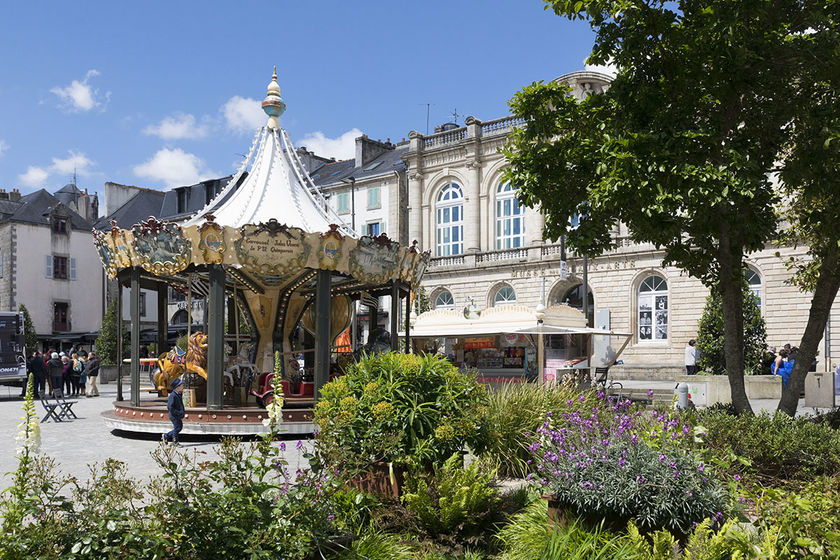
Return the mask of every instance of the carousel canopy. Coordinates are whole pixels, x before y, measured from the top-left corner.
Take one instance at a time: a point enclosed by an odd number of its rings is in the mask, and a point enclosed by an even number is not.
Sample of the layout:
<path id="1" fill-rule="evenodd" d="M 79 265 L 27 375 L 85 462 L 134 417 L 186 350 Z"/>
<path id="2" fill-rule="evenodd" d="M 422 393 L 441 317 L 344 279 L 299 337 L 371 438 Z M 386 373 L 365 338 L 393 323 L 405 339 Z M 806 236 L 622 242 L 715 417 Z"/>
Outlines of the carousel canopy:
<path id="1" fill-rule="evenodd" d="M 275 69 L 266 97 L 262 105 L 269 118 L 267 125 L 258 131 L 250 150 L 238 171 L 217 196 L 193 217 L 185 222 L 183 226 L 198 225 L 206 221 L 208 215 L 212 215 L 214 222 L 222 226 L 235 227 L 274 220 L 288 227 L 295 227 L 307 232 L 324 232 L 330 230 L 330 224 L 338 224 L 343 234 L 357 237 L 334 212 L 329 209 L 299 158 L 285 130 L 279 127 L 278 117 L 285 111 L 285 104 L 281 97 Z M 240 180 L 247 169 L 248 175 Z M 233 190 L 231 197 L 226 196 Z"/>
<path id="2" fill-rule="evenodd" d="M 432 310 L 418 316 L 411 330 L 411 335 L 416 338 L 459 337 L 514 333 L 535 333 L 540 325 L 536 310 L 519 304 L 487 308 L 480 312 L 469 307 L 463 311 L 455 310 Z M 581 312 L 567 305 L 549 307 L 544 313 L 543 324 L 559 333 L 566 334 L 589 332 L 595 330 L 586 328 L 586 319 Z"/>

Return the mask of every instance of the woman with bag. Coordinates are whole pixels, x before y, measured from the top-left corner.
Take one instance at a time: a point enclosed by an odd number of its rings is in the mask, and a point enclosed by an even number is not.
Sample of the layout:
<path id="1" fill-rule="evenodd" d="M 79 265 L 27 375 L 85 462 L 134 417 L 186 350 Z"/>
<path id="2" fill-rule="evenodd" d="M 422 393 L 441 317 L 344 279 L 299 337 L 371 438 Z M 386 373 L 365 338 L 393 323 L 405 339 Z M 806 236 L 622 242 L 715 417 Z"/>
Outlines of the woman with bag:
<path id="1" fill-rule="evenodd" d="M 73 356 L 73 374 L 78 384 L 79 395 L 85 396 L 86 392 L 86 381 L 87 381 L 85 369 L 86 364 L 84 358 L 74 353 Z"/>

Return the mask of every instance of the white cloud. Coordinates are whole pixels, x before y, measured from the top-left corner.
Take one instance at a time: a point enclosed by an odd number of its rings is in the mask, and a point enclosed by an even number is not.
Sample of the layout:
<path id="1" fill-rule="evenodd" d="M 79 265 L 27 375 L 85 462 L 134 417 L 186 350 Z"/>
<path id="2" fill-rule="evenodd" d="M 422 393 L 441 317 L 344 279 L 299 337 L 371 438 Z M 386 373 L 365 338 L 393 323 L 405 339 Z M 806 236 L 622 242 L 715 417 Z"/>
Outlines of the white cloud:
<path id="1" fill-rule="evenodd" d="M 232 130 L 239 133 L 252 133 L 257 129 L 266 124 L 267 118 L 266 114 L 262 111 L 261 102 L 254 99 L 234 96 L 225 103 L 222 108 L 227 127 Z"/>
<path id="2" fill-rule="evenodd" d="M 339 160 L 355 158 L 355 139 L 363 134 L 358 128 L 354 128 L 336 137 L 338 138 L 329 138 L 319 131 L 305 135 L 300 141 L 294 142 L 298 146 L 304 146 L 310 151 L 322 157 L 334 157 Z"/>
<path id="3" fill-rule="evenodd" d="M 43 186 L 44 183 L 49 175 L 48 171 L 42 168 L 34 166 L 29 166 L 26 172 L 18 176 L 18 179 L 23 185 L 31 187 Z"/>
<path id="4" fill-rule="evenodd" d="M 2 156 L 5 151 L 9 148 L 9 146 L 5 141 L 1 140 L 0 141 L 0 157 Z"/>
<path id="5" fill-rule="evenodd" d="M 98 70 L 92 69 L 87 72 L 83 80 L 73 80 L 70 85 L 63 87 L 56 86 L 50 90 L 53 93 L 62 101 L 63 105 L 68 111 L 75 112 L 86 112 L 91 110 L 98 106 L 102 105 L 103 101 L 107 102 L 110 96 L 110 92 L 100 95 L 99 90 L 94 88 L 88 83 L 90 79 L 99 75 Z"/>
<path id="6" fill-rule="evenodd" d="M 203 161 L 197 156 L 179 149 L 168 149 L 164 148 L 155 153 L 151 159 L 133 168 L 134 173 L 140 177 L 159 181 L 168 186 L 176 186 L 193 184 L 205 179 L 218 176 L 218 174 L 207 169 Z"/>
<path id="7" fill-rule="evenodd" d="M 89 175 L 89 168 L 94 162 L 81 152 L 75 152 L 71 150 L 68 157 L 64 159 L 56 158 L 52 158 L 53 164 L 50 168 L 52 172 L 63 174 L 77 173 L 84 176 Z"/>
<path id="8" fill-rule="evenodd" d="M 587 71 L 598 72 L 606 74 L 613 77 L 617 76 L 617 67 L 611 62 L 605 65 L 601 65 L 589 64 L 584 61 L 584 66 Z"/>
<path id="9" fill-rule="evenodd" d="M 143 131 L 144 134 L 157 136 L 164 140 L 187 139 L 197 139 L 206 137 L 209 133 L 209 126 L 206 117 L 201 124 L 197 124 L 197 118 L 191 114 L 177 113 L 172 116 L 167 117 L 161 120 L 159 124 L 147 126 Z"/>

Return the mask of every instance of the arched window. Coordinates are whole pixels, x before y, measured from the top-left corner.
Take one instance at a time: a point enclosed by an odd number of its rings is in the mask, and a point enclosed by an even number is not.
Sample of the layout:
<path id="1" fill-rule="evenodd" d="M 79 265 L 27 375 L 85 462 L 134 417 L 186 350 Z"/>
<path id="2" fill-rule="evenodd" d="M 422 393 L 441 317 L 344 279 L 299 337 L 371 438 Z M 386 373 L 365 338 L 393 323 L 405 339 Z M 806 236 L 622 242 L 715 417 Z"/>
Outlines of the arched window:
<path id="1" fill-rule="evenodd" d="M 508 183 L 501 183 L 498 188 L 496 194 L 496 249 L 505 249 L 518 248 L 524 246 L 524 210 L 516 197 L 517 188 L 512 186 Z"/>
<path id="2" fill-rule="evenodd" d="M 750 290 L 758 299 L 758 303 L 759 309 L 761 309 L 762 295 L 762 281 L 758 272 L 749 266 L 745 271 L 745 278 Z"/>
<path id="3" fill-rule="evenodd" d="M 437 256 L 444 256 L 457 255 L 463 253 L 463 193 L 461 187 L 453 182 L 443 188 L 437 198 L 436 207 L 436 214 L 437 222 L 436 229 L 437 237 L 436 252 Z"/>
<path id="4" fill-rule="evenodd" d="M 640 285 L 638 293 L 638 332 L 640 341 L 664 341 L 668 339 L 668 291 L 667 282 L 662 277 L 653 275 L 645 278 Z"/>
<path id="5" fill-rule="evenodd" d="M 447 290 L 441 290 L 436 296 L 434 302 L 434 309 L 454 309 L 454 299 L 451 293 Z"/>
<path id="6" fill-rule="evenodd" d="M 173 324 L 186 324 L 188 321 L 188 315 L 186 310 L 182 309 L 177 311 L 172 317 L 170 322 Z"/>
<path id="7" fill-rule="evenodd" d="M 516 303 L 516 295 L 514 289 L 510 286 L 505 284 L 496 290 L 493 299 L 493 306 L 499 306 L 508 305 Z"/>
<path id="8" fill-rule="evenodd" d="M 564 292 L 556 294 L 550 301 L 554 304 L 566 304 L 582 312 L 583 310 L 583 284 L 578 284 L 568 288 Z M 587 290 L 588 304 L 587 324 L 594 324 L 594 298 L 591 289 Z"/>

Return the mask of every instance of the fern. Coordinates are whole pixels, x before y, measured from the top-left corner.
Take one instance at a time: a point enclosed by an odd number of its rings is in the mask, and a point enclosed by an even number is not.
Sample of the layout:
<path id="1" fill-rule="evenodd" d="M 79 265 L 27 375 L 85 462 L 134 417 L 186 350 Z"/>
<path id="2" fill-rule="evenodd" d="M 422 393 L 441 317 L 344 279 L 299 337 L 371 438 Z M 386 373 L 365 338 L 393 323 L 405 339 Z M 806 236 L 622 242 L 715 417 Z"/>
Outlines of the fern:
<path id="1" fill-rule="evenodd" d="M 469 534 L 481 528 L 482 521 L 490 515 L 498 499 L 497 492 L 490 484 L 495 474 L 494 471 L 482 472 L 478 463 L 474 463 L 465 468 L 460 465 L 462 455 L 455 453 L 440 466 L 435 468 L 435 475 L 430 485 L 427 481 L 419 477 L 411 477 L 407 484 L 409 491 L 402 497 L 407 508 L 416 515 L 423 528 L 432 535 L 449 534 Z"/>

